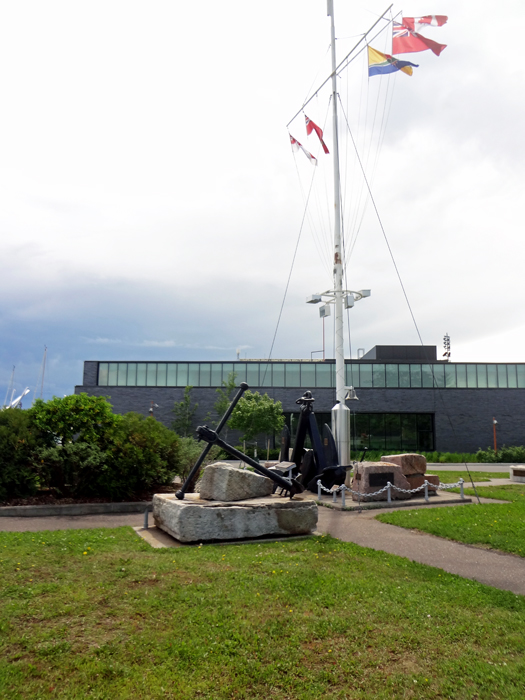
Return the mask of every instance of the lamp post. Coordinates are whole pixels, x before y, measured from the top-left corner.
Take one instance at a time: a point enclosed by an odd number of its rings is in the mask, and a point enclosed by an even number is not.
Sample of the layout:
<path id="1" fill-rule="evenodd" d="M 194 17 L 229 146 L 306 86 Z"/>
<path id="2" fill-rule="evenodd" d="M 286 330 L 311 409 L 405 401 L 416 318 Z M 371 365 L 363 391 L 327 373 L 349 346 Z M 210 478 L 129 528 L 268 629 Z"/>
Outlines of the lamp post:
<path id="1" fill-rule="evenodd" d="M 348 387 L 345 387 L 345 370 L 344 355 L 339 336 L 336 343 L 336 404 L 332 410 L 332 429 L 334 433 L 338 450 L 339 464 L 343 466 L 350 466 L 350 422 L 349 417 L 350 411 L 345 404 Z M 335 289 L 312 295 L 307 299 L 305 303 L 316 304 L 323 303 L 319 310 L 320 315 L 323 319 L 330 314 L 330 304 L 336 304 L 336 320 L 342 313 L 342 306 L 346 309 L 353 308 L 355 302 L 371 295 L 371 290 L 362 290 L 356 291 Z"/>

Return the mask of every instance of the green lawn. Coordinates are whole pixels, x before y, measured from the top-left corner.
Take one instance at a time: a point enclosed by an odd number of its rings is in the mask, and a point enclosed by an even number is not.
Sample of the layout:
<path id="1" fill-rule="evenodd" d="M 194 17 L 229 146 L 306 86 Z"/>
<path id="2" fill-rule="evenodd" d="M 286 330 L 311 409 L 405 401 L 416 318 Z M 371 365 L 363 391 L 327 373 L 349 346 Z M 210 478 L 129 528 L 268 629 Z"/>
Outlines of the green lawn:
<path id="1" fill-rule="evenodd" d="M 458 482 L 460 478 L 464 478 L 465 484 L 470 483 L 470 478 L 469 474 L 466 470 L 458 471 L 445 471 L 429 469 L 428 473 L 439 476 L 441 483 L 449 484 Z M 470 471 L 470 474 L 474 482 L 485 482 L 498 478 L 509 478 L 509 472 L 490 472 Z"/>
<path id="2" fill-rule="evenodd" d="M 496 486 L 478 487 L 477 491 L 480 497 L 511 501 L 507 504 L 476 504 L 450 507 L 406 510 L 406 512 L 383 513 L 376 517 L 381 521 L 407 528 L 420 530 L 431 534 L 469 544 L 481 545 L 511 553 L 525 557 L 525 485 Z M 474 489 L 465 489 L 465 494 L 475 496 Z"/>
<path id="3" fill-rule="evenodd" d="M 525 598 L 484 586 L 408 560 L 324 537 L 278 543 L 153 550 L 129 528 L 35 533 L 0 533 L 0 697 L 12 700 L 50 698 L 142 699 L 246 698 L 275 699 L 367 698 L 499 698 L 524 699 L 525 658 Z"/>

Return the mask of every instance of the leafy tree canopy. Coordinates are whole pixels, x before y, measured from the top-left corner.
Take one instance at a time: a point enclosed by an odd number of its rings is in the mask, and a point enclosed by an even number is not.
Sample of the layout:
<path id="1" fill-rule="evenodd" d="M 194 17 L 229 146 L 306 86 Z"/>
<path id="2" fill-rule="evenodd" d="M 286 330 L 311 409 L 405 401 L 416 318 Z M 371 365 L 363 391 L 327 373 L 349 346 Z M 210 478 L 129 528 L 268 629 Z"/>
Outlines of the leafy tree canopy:
<path id="1" fill-rule="evenodd" d="M 73 440 L 97 443 L 115 427 L 121 417 L 112 413 L 112 407 L 105 397 L 88 396 L 85 392 L 78 395 L 70 395 L 62 398 L 56 397 L 46 403 L 39 398 L 30 410 L 34 423 L 38 428 L 55 442 L 65 443 Z"/>
<path id="2" fill-rule="evenodd" d="M 245 440 L 251 440 L 262 433 L 268 435 L 274 432 L 280 432 L 284 424 L 284 416 L 282 410 L 282 405 L 280 401 L 275 401 L 266 394 L 262 395 L 258 392 L 252 392 L 247 390 L 237 404 L 233 412 L 230 421 L 230 428 L 241 431 Z"/>

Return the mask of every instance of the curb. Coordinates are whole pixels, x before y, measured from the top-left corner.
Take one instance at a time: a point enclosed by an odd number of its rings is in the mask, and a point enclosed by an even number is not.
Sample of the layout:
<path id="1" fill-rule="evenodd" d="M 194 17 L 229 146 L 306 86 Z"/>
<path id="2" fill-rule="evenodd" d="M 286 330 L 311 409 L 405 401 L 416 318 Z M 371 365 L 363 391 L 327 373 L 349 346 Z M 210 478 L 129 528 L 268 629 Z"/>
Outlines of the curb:
<path id="1" fill-rule="evenodd" d="M 32 517 L 55 516 L 71 516 L 101 514 L 138 513 L 143 513 L 146 509 L 152 511 L 152 502 L 144 501 L 142 502 L 102 503 L 68 504 L 62 505 L 17 506 L 10 506 L 0 507 L 0 517 Z"/>

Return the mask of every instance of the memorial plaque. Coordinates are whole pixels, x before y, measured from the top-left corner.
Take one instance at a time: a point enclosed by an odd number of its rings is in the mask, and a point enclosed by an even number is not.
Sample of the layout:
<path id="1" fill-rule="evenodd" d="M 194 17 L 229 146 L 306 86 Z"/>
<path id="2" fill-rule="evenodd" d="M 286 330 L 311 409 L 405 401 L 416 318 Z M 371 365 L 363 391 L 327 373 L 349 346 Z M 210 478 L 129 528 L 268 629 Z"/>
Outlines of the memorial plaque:
<path id="1" fill-rule="evenodd" d="M 385 472 L 381 473 L 369 473 L 369 487 L 378 487 L 380 488 L 386 486 L 389 481 L 392 485 L 394 482 L 394 472 Z"/>
<path id="2" fill-rule="evenodd" d="M 514 468 L 513 471 L 513 475 L 517 477 L 525 477 L 525 470 L 523 469 L 518 469 Z"/>

